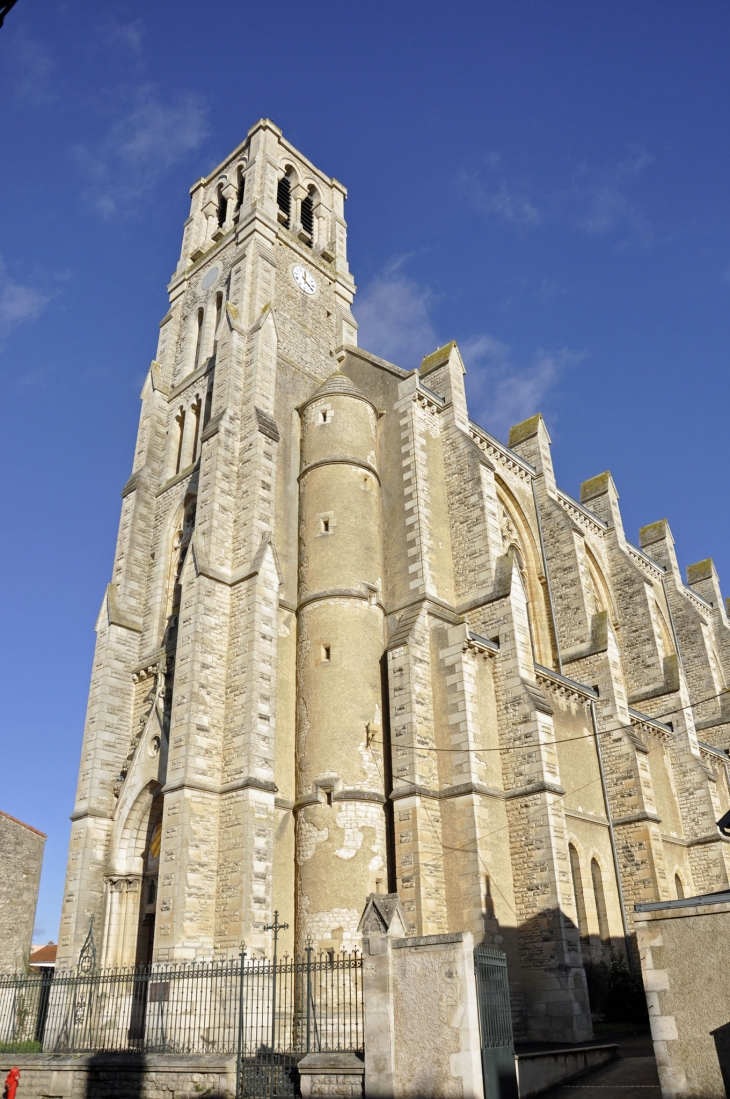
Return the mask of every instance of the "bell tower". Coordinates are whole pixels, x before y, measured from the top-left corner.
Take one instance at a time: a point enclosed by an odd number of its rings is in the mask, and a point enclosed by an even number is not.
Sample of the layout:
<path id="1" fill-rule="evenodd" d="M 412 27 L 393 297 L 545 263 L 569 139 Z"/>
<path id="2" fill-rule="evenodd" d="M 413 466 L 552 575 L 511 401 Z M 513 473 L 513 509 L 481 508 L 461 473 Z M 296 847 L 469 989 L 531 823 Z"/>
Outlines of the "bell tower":
<path id="1" fill-rule="evenodd" d="M 165 961 L 228 956 L 244 938 L 253 952 L 267 953 L 274 908 L 291 929 L 280 945 L 292 950 L 295 921 L 295 805 L 304 780 L 296 778 L 299 478 L 302 452 L 300 406 L 306 420 L 309 398 L 337 367 L 338 348 L 357 345 L 357 326 L 350 310 L 355 290 L 347 259 L 345 189 L 294 149 L 270 120 L 260 120 L 219 168 L 193 185 L 179 262 L 169 285 L 169 304 L 141 396 L 142 408 L 132 473 L 122 491 L 122 511 L 112 576 L 101 607 L 75 808 L 59 945 L 60 965 L 74 965 L 93 914 L 103 964 L 133 964 L 141 958 Z M 375 412 L 366 400 L 335 393 L 339 419 L 329 430 L 330 439 L 349 418 L 362 434 L 354 458 L 366 460 Z M 369 629 L 382 629 L 381 612 L 366 599 L 362 610 Z M 358 788 L 377 789 L 360 771 L 348 777 L 342 780 Z M 376 721 L 376 703 L 362 697 L 363 724 Z M 377 588 L 377 546 L 367 574 Z M 374 473 L 367 500 L 372 511 L 378 490 Z M 329 474 L 311 471 L 305 477 L 312 485 Z M 325 757 L 316 774 L 340 762 Z M 322 614 L 314 604 L 304 617 Z"/>

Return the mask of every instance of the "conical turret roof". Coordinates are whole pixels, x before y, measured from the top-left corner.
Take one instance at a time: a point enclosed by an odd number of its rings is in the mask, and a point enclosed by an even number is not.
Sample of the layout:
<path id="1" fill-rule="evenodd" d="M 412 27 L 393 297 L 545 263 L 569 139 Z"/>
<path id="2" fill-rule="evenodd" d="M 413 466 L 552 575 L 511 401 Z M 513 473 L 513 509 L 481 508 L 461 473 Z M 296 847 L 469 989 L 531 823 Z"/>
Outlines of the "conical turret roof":
<path id="1" fill-rule="evenodd" d="M 355 385 L 347 375 L 338 370 L 331 374 L 313 394 L 303 403 L 302 408 L 315 399 L 330 396 L 349 396 L 372 404 L 371 400 Z"/>
<path id="2" fill-rule="evenodd" d="M 338 370 L 331 374 L 326 380 L 314 393 L 310 399 L 315 398 L 332 395 L 346 395 L 366 399 L 364 394 L 359 390 L 347 375 Z"/>

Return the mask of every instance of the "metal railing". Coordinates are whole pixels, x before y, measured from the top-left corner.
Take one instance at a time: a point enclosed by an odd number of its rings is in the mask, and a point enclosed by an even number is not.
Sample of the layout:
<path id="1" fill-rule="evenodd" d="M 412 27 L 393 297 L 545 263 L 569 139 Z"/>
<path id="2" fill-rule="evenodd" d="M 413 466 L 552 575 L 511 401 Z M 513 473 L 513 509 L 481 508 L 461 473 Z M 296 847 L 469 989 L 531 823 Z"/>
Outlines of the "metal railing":
<path id="1" fill-rule="evenodd" d="M 240 955 L 236 961 L 187 963 L 100 970 L 0 975 L 0 1052 L 90 1053 L 95 1052 L 149 1052 L 238 1054 L 241 1061 L 258 1062 L 279 1054 L 300 1056 L 309 1051 L 363 1050 L 362 957 L 357 952 L 314 956 L 310 948 L 303 956 L 285 957 L 274 962 Z"/>

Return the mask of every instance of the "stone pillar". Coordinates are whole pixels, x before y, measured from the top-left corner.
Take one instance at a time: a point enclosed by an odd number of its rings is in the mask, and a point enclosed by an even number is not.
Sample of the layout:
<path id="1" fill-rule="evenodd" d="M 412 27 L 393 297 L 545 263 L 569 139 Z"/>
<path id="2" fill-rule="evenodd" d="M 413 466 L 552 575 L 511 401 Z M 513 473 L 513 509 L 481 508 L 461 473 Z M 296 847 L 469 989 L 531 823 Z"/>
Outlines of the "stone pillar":
<path id="1" fill-rule="evenodd" d="M 297 680 L 297 799 L 295 805 L 297 844 L 297 947 L 302 950 L 309 935 L 318 949 L 354 949 L 358 920 L 367 894 L 386 889 L 386 867 L 380 661 L 384 646 L 384 613 L 380 595 L 382 570 L 381 553 L 380 481 L 376 466 L 377 411 L 344 375 L 336 373 L 302 406 L 302 470 L 300 474 L 300 512 Z"/>
<path id="2" fill-rule="evenodd" d="M 433 1099 L 456 1095 L 469 1099 L 483 1099 L 484 1094 L 474 958 L 474 940 L 471 932 L 406 938 L 407 919 L 397 894 L 369 897 L 359 926 L 363 936 L 363 980 L 365 1051 L 365 1095 L 393 1099 L 411 1099 L 428 1094 Z"/>

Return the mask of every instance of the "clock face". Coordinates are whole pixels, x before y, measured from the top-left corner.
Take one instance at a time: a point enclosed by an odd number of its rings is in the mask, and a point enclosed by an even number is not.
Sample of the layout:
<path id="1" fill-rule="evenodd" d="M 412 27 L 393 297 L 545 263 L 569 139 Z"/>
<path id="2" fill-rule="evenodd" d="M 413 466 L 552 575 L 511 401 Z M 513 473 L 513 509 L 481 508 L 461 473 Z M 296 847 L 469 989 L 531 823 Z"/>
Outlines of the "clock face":
<path id="1" fill-rule="evenodd" d="M 300 265 L 293 266 L 292 273 L 295 281 L 302 291 L 310 296 L 316 292 L 317 285 L 311 273 L 304 267 Z"/>

